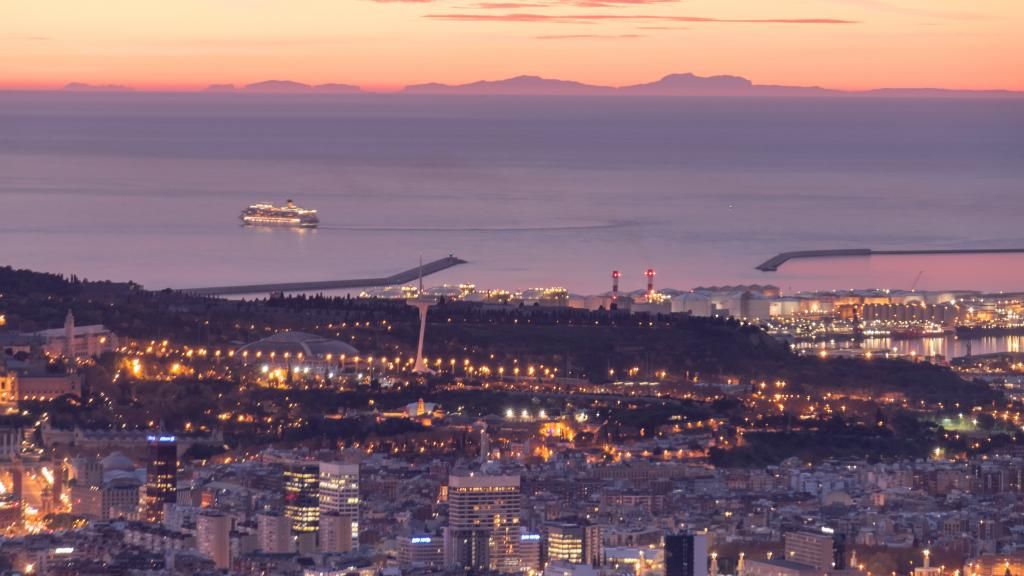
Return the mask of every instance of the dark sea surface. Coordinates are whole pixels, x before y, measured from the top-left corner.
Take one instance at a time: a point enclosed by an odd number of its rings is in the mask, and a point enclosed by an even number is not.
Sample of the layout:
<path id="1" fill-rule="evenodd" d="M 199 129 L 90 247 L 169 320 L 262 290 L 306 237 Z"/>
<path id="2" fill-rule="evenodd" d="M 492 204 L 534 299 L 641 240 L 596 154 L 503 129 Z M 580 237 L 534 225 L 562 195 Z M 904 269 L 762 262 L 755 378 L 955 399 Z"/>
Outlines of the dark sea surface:
<path id="1" fill-rule="evenodd" d="M 557 284 L 583 294 L 608 290 L 610 270 L 622 270 L 624 290 L 642 288 L 645 268 L 657 268 L 657 286 L 685 289 L 703 285 L 773 283 L 787 291 L 860 287 L 909 288 L 920 272 L 919 289 L 1024 290 L 1024 255 L 885 257 L 793 261 L 774 273 L 757 272 L 753 267 L 780 251 L 825 248 L 924 249 L 1024 247 L 1024 100 L 589 98 L 562 97 L 284 96 L 200 94 L 89 94 L 0 92 L 0 264 L 102 279 L 135 280 L 150 289 L 382 276 L 452 253 L 471 262 L 430 278 L 428 284 L 471 282 L 483 287 L 522 288 Z M 321 212 L 320 230 L 256 229 L 239 226 L 238 213 L 250 203 L 290 199 Z"/>

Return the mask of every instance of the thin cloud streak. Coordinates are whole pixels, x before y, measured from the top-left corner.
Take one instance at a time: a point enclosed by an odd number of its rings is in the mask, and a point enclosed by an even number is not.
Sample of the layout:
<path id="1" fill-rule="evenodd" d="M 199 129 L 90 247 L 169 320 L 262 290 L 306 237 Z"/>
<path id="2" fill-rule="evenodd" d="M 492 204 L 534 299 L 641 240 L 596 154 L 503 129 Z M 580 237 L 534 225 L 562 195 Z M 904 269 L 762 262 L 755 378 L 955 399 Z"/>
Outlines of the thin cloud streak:
<path id="1" fill-rule="evenodd" d="M 542 8 L 572 7 L 593 8 L 635 6 L 677 3 L 681 0 L 548 0 L 533 2 L 518 2 L 514 1 L 506 2 L 479 2 L 470 7 L 484 9 L 491 9 L 531 7 Z M 439 0 L 370 0 L 373 2 L 382 4 L 399 3 L 420 4 L 439 3 Z"/>
<path id="2" fill-rule="evenodd" d="M 646 37 L 641 34 L 623 34 L 615 35 L 593 34 L 567 34 L 565 35 L 539 35 L 534 37 L 535 39 L 542 40 L 561 40 L 584 39 L 630 39 Z"/>
<path id="3" fill-rule="evenodd" d="M 467 8 L 472 8 L 488 10 L 510 10 L 528 8 L 544 8 L 549 5 L 536 3 L 504 2 L 482 2 Z"/>
<path id="4" fill-rule="evenodd" d="M 859 24 L 859 21 L 827 18 L 775 18 L 753 19 L 726 19 L 705 17 L 632 14 L 628 15 L 614 14 L 586 14 L 556 15 L 529 13 L 484 14 L 458 13 L 425 14 L 423 18 L 454 21 L 479 22 L 541 22 L 564 23 L 588 23 L 594 21 L 652 21 L 702 23 L 782 24 Z"/>

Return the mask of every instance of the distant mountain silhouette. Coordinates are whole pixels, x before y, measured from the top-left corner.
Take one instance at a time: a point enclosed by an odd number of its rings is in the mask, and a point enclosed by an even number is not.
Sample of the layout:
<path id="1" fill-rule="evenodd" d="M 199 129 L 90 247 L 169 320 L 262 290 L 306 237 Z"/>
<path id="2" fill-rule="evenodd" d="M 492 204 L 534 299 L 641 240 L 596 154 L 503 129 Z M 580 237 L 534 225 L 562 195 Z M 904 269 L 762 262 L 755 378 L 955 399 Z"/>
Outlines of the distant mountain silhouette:
<path id="1" fill-rule="evenodd" d="M 634 93 L 653 93 L 662 94 L 667 93 L 742 92 L 749 91 L 753 86 L 752 82 L 742 77 L 723 75 L 707 77 L 700 77 L 688 72 L 681 74 L 670 74 L 654 82 L 623 87 L 619 91 Z"/>
<path id="2" fill-rule="evenodd" d="M 910 98 L 1004 97 L 1024 98 L 1024 92 L 1007 90 L 969 90 L 930 88 L 884 88 L 860 91 L 848 91 L 809 86 L 761 85 L 739 76 L 723 75 L 704 77 L 689 73 L 668 74 L 657 81 L 618 87 L 605 86 L 527 75 L 523 75 L 501 80 L 484 80 L 462 84 L 425 83 L 407 86 L 401 92 L 407 94 L 440 95 L 496 95 L 637 96 L 774 97 L 899 97 Z M 231 84 L 210 84 L 205 92 L 263 93 L 276 94 L 355 94 L 364 93 L 359 86 L 335 83 L 313 85 L 287 80 L 269 80 L 237 87 Z M 130 91 L 130 87 L 118 85 L 94 85 L 72 81 L 63 88 L 70 91 Z"/>
<path id="3" fill-rule="evenodd" d="M 545 95 L 637 95 L 660 96 L 873 96 L 906 97 L 1018 96 L 1024 96 L 1024 93 L 1002 90 L 983 91 L 936 89 L 902 89 L 892 88 L 864 91 L 845 91 L 809 86 L 758 85 L 743 77 L 726 75 L 704 77 L 689 73 L 669 74 L 654 82 L 618 87 L 603 86 L 531 76 L 522 76 L 496 81 L 481 81 L 457 85 L 434 83 L 412 85 L 405 88 L 403 92 L 413 94 L 458 94 Z"/>
<path id="4" fill-rule="evenodd" d="M 72 82 L 65 85 L 63 89 L 70 91 L 105 91 L 112 92 L 131 91 L 134 89 L 128 86 L 111 84 L 105 85 L 97 85 L 79 82 Z"/>
<path id="5" fill-rule="evenodd" d="M 282 80 L 269 80 L 246 85 L 244 89 L 248 91 L 261 92 L 288 92 L 307 91 L 311 89 L 310 85 L 292 81 Z"/>
<path id="6" fill-rule="evenodd" d="M 449 85 L 434 83 L 409 86 L 403 91 L 418 94 L 461 94 L 578 95 L 615 95 L 698 96 L 728 95 L 732 96 L 755 95 L 789 95 L 822 94 L 830 92 L 821 88 L 812 87 L 759 86 L 744 78 L 736 76 L 723 76 L 702 77 L 689 73 L 668 75 L 654 82 L 620 87 L 603 86 L 531 76 L 519 76 L 505 80 L 476 82 L 459 85 Z"/>
<path id="7" fill-rule="evenodd" d="M 454 94 L 458 93 L 473 94 L 519 95 L 544 94 L 575 95 L 608 94 L 613 93 L 616 89 L 609 87 L 590 85 L 577 82 L 543 78 L 536 76 L 523 75 L 504 80 L 494 81 L 481 81 L 459 85 L 449 85 L 437 83 L 419 84 L 406 87 L 402 92 L 417 94 Z"/>
<path id="8" fill-rule="evenodd" d="M 317 85 L 312 85 L 286 80 L 269 80 L 261 82 L 245 85 L 245 91 L 271 93 L 300 93 L 307 92 L 311 93 L 315 92 L 334 93 L 360 93 L 362 88 L 352 85 L 334 83 Z"/>
<path id="9" fill-rule="evenodd" d="M 817 87 L 779 86 L 771 85 L 756 85 L 746 78 L 728 75 L 722 75 L 703 77 L 688 73 L 670 74 L 655 82 L 621 87 L 617 92 L 630 94 L 696 96 L 736 96 L 759 95 L 791 96 L 802 95 L 823 95 L 836 92 Z"/>
<path id="10" fill-rule="evenodd" d="M 359 93 L 363 91 L 359 86 L 339 83 L 327 83 L 313 86 L 313 89 L 318 92 L 337 93 Z"/>

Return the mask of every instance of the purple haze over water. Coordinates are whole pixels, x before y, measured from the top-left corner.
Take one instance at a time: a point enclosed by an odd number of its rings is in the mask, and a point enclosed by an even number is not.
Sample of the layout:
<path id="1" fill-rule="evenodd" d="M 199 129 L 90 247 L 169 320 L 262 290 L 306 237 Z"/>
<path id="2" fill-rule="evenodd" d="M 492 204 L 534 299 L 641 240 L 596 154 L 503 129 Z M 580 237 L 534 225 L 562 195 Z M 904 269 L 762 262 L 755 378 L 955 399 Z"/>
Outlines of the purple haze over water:
<path id="1" fill-rule="evenodd" d="M 789 262 L 777 273 L 759 273 L 753 267 L 779 251 L 824 248 L 925 249 L 996 247 L 1024 248 L 1024 100 L 591 98 L 553 97 L 308 96 L 0 93 L 0 263 L 97 279 L 134 280 L 151 289 L 382 276 L 452 253 L 471 262 L 429 278 L 429 284 L 472 282 L 484 287 L 564 286 L 577 293 L 607 291 L 611 269 L 621 269 L 625 291 L 643 287 L 643 269 L 656 267 L 658 286 L 684 289 L 712 284 L 773 283 L 787 291 L 860 287 L 908 288 L 921 270 L 921 289 L 1024 290 L 1024 255 L 848 258 Z M 283 202 L 287 197 L 320 211 L 322 228 L 311 231 L 242 228 L 236 216 L 255 201 Z"/>

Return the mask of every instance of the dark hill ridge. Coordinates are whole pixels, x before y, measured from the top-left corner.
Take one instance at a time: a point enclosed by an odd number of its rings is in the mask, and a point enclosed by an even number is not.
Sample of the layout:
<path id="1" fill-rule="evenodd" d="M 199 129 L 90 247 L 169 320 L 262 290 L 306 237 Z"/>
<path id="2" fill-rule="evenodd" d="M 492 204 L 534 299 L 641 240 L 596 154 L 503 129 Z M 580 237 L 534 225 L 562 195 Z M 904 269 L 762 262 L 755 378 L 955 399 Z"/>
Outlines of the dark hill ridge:
<path id="1" fill-rule="evenodd" d="M 572 368 L 578 375 L 596 382 L 607 381 L 609 368 L 620 374 L 631 366 L 655 366 L 674 374 L 699 374 L 703 381 L 720 382 L 730 377 L 742 382 L 784 380 L 793 392 L 816 390 L 867 398 L 900 393 L 914 405 L 921 401 L 966 407 L 989 405 L 1002 396 L 982 382 L 966 382 L 949 368 L 899 360 L 824 359 L 800 356 L 756 327 L 729 320 L 678 315 L 643 317 L 647 324 L 628 314 L 568 308 L 493 306 L 470 302 L 445 302 L 433 307 L 428 318 L 433 353 L 446 358 L 467 353 L 501 362 L 541 363 Z M 354 341 L 363 352 L 404 349 L 417 340 L 418 316 L 404 301 L 316 296 L 298 296 L 246 301 L 225 300 L 171 291 L 148 291 L 137 285 L 90 281 L 0 266 L 0 287 L 5 295 L 0 304 L 10 329 L 27 332 L 60 326 L 69 308 L 82 324 L 103 324 L 121 336 L 146 340 L 158 335 L 178 342 L 226 347 L 267 336 L 266 328 L 322 333 L 322 324 L 367 322 Z"/>

